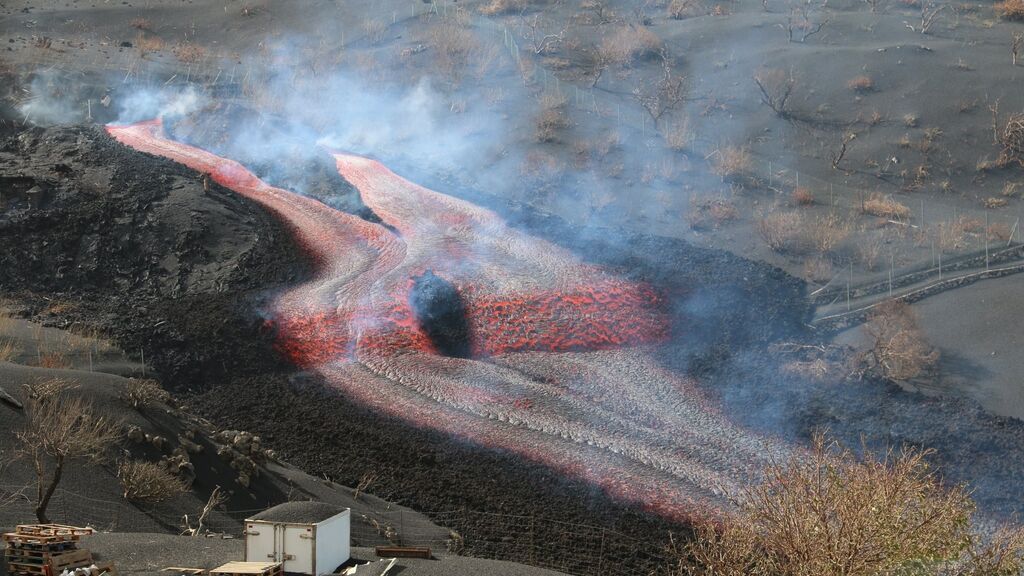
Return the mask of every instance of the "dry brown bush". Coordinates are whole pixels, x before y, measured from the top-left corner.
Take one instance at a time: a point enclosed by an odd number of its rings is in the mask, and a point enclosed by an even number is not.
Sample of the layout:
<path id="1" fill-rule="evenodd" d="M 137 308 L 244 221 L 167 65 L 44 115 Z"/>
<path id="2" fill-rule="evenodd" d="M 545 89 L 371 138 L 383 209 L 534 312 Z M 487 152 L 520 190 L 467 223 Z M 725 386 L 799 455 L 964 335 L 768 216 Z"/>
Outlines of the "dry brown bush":
<path id="1" fill-rule="evenodd" d="M 906 206 L 891 198 L 886 197 L 878 193 L 874 193 L 869 198 L 865 200 L 862 208 L 864 213 L 870 214 L 886 218 L 896 218 L 901 219 L 910 216 L 910 209 Z"/>
<path id="2" fill-rule="evenodd" d="M 49 523 L 46 511 L 50 501 L 65 472 L 65 466 L 72 460 L 78 458 L 100 460 L 109 448 L 115 444 L 120 436 L 119 424 L 106 417 L 98 415 L 90 402 L 80 397 L 71 397 L 60 391 L 42 400 L 32 400 L 26 404 L 26 422 L 23 429 L 16 433 L 20 454 L 30 460 L 36 475 L 35 513 L 39 522 Z"/>
<path id="3" fill-rule="evenodd" d="M 479 45 L 473 33 L 455 19 L 445 19 L 431 29 L 430 38 L 436 54 L 436 66 L 448 80 L 454 84 L 460 80 L 463 72 L 473 53 L 478 49 Z"/>
<path id="4" fill-rule="evenodd" d="M 1024 0 L 1005 0 L 994 5 L 997 14 L 1004 19 L 1017 21 L 1024 20 Z"/>
<path id="5" fill-rule="evenodd" d="M 672 123 L 670 127 L 666 128 L 663 137 L 667 146 L 672 150 L 677 151 L 682 151 L 687 149 L 693 141 L 693 135 L 691 130 L 689 117 L 685 116 Z"/>
<path id="6" fill-rule="evenodd" d="M 202 46 L 190 43 L 178 44 L 173 50 L 175 57 L 180 61 L 187 64 L 194 64 L 203 60 L 206 56 L 206 49 Z"/>
<path id="7" fill-rule="evenodd" d="M 988 197 L 983 200 L 983 205 L 987 208 L 991 209 L 1004 207 L 1008 205 L 1008 199 L 1001 197 Z"/>
<path id="8" fill-rule="evenodd" d="M 860 75 L 851 79 L 847 83 L 847 87 L 853 91 L 863 93 L 872 91 L 875 86 L 874 80 L 870 76 L 864 75 Z"/>
<path id="9" fill-rule="evenodd" d="M 714 174 L 719 176 L 724 180 L 730 180 L 739 178 L 750 173 L 753 167 L 753 162 L 751 154 L 746 148 L 737 146 L 726 146 L 714 151 L 711 169 Z"/>
<path id="10" fill-rule="evenodd" d="M 152 31 L 153 27 L 152 22 L 145 18 L 135 18 L 130 21 L 131 27 L 144 31 Z"/>
<path id="11" fill-rule="evenodd" d="M 122 486 L 124 499 L 132 502 L 155 503 L 168 500 L 186 491 L 186 485 L 178 478 L 158 463 L 132 460 L 119 463 L 117 473 Z"/>
<path id="12" fill-rule="evenodd" d="M 670 0 L 667 7 L 667 13 L 670 18 L 679 20 L 699 16 L 706 13 L 707 9 L 700 0 Z"/>
<path id="13" fill-rule="evenodd" d="M 927 461 L 930 452 L 909 448 L 897 452 L 890 450 L 879 457 L 869 453 L 862 458 L 817 435 L 808 453 L 795 454 L 785 463 L 772 462 L 765 468 L 763 483 L 744 487 L 734 497 L 740 509 L 721 526 L 699 525 L 692 541 L 675 549 L 679 559 L 675 574 L 693 576 L 733 576 L 756 575 L 789 576 L 859 576 L 944 574 L 935 569 L 965 559 L 959 576 L 1018 573 L 978 571 L 994 567 L 1002 569 L 1019 567 L 1023 544 L 1019 531 L 1010 530 L 987 546 L 970 530 L 974 504 L 964 487 L 944 486 Z"/>
<path id="14" fill-rule="evenodd" d="M 855 254 L 857 261 L 869 271 L 875 271 L 879 258 L 881 256 L 883 244 L 883 239 L 875 234 L 867 238 L 856 243 Z"/>
<path id="15" fill-rule="evenodd" d="M 1005 163 L 1012 159 L 1024 165 L 1024 114 L 1012 114 L 1006 121 L 1001 132 L 999 139 L 1004 148 L 1003 153 Z"/>
<path id="16" fill-rule="evenodd" d="M 0 340 L 0 362 L 11 362 L 20 355 L 22 351 L 15 341 L 7 339 Z"/>
<path id="17" fill-rule="evenodd" d="M 804 236 L 802 230 L 805 223 L 805 218 L 801 213 L 794 211 L 772 211 L 757 219 L 756 225 L 759 235 L 774 252 L 798 252 L 804 248 Z"/>
<path id="18" fill-rule="evenodd" d="M 170 395 L 165 391 L 157 381 L 148 379 L 138 379 L 132 378 L 125 382 L 124 389 L 120 398 L 137 410 L 155 403 L 165 403 L 170 400 Z"/>
<path id="19" fill-rule="evenodd" d="M 812 247 L 821 254 L 832 252 L 849 236 L 851 228 L 849 223 L 833 212 L 823 215 L 817 216 L 808 227 L 807 234 L 807 239 Z"/>
<path id="20" fill-rule="evenodd" d="M 518 13 L 530 7 L 531 0 L 492 0 L 479 8 L 479 12 L 486 15 L 495 15 L 511 13 Z"/>
<path id="21" fill-rule="evenodd" d="M 660 53 L 663 47 L 663 42 L 655 33 L 646 27 L 633 25 L 618 26 L 614 31 L 604 37 L 598 48 L 598 54 L 601 61 L 608 65 L 617 65 L 626 66 L 637 61 L 655 57 Z"/>
<path id="22" fill-rule="evenodd" d="M 690 201 L 690 209 L 686 216 L 687 221 L 692 229 L 716 229 L 726 222 L 737 218 L 738 214 L 734 201 L 723 198 L 714 199 L 694 200 Z"/>
<path id="23" fill-rule="evenodd" d="M 562 131 L 570 125 L 565 108 L 566 100 L 563 95 L 548 92 L 542 96 L 540 104 L 541 110 L 536 120 L 535 131 L 535 136 L 538 142 L 558 142 Z"/>
<path id="24" fill-rule="evenodd" d="M 145 56 L 150 53 L 155 52 L 162 52 L 165 48 L 165 44 L 163 40 L 156 36 L 148 36 L 141 32 L 135 36 L 134 47 L 139 51 L 141 56 Z"/>
<path id="25" fill-rule="evenodd" d="M 833 265 L 830 259 L 820 255 L 807 258 L 803 264 L 803 277 L 811 281 L 818 283 L 824 283 L 830 281 L 834 275 Z"/>
<path id="26" fill-rule="evenodd" d="M 815 198 L 810 188 L 804 187 L 795 187 L 791 193 L 791 198 L 793 203 L 798 206 L 809 206 L 815 204 Z"/>
<path id="27" fill-rule="evenodd" d="M 872 344 L 864 359 L 866 367 L 886 379 L 900 382 L 911 380 L 918 377 L 935 366 L 940 358 L 939 351 L 928 343 L 918 325 L 916 315 L 911 307 L 902 301 L 893 300 L 876 306 L 863 329 Z"/>

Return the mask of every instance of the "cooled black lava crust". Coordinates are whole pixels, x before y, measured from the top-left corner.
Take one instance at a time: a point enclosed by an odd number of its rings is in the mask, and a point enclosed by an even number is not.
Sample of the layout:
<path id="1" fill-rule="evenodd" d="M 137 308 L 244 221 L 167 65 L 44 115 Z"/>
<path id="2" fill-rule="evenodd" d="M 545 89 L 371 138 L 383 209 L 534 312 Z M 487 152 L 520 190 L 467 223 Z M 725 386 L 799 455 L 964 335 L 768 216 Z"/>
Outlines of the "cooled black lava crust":
<path id="1" fill-rule="evenodd" d="M 456 287 L 450 282 L 428 270 L 423 275 L 413 278 L 413 286 L 410 296 L 410 305 L 420 326 L 440 353 L 447 356 L 461 358 L 469 358 L 471 351 L 470 333 L 466 316 L 465 305 Z"/>

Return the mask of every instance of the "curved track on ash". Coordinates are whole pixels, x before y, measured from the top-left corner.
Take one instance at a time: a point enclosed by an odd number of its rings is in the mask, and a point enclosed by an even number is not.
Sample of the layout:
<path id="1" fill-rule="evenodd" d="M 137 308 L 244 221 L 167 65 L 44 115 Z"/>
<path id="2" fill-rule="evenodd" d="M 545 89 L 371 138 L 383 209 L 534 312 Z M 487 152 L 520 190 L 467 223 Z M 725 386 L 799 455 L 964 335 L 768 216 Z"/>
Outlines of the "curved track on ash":
<path id="1" fill-rule="evenodd" d="M 135 149 L 178 161 L 267 208 L 286 223 L 315 263 L 315 279 L 279 295 L 272 310 L 280 349 L 298 365 L 317 372 L 345 394 L 381 412 L 489 447 L 510 451 L 598 485 L 614 496 L 679 521 L 713 514 L 724 504 L 720 493 L 754 476 L 767 457 L 783 458 L 786 448 L 730 424 L 702 397 L 693 382 L 662 369 L 648 352 L 669 335 L 668 319 L 658 293 L 649 286 L 625 281 L 580 261 L 566 250 L 508 227 L 495 213 L 406 181 L 375 160 L 336 152 L 338 172 L 352 183 L 385 225 L 372 223 L 262 182 L 237 162 L 165 138 L 159 121 L 107 128 L 115 139 Z M 458 287 L 464 300 L 473 360 L 438 355 L 409 306 L 412 278 L 429 270 Z"/>

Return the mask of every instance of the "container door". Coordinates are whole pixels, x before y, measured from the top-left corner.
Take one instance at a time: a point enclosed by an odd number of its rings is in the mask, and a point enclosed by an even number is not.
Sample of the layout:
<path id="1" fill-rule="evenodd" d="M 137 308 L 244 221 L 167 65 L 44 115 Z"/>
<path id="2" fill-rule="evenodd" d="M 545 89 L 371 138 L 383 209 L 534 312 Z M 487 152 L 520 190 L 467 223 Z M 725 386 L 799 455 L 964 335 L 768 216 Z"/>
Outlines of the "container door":
<path id="1" fill-rule="evenodd" d="M 301 574 L 313 574 L 314 552 L 313 527 L 308 525 L 290 525 L 284 527 L 283 554 L 282 559 L 284 563 L 283 568 L 285 572 Z"/>
<path id="2" fill-rule="evenodd" d="M 246 523 L 246 556 L 245 560 L 249 562 L 271 562 L 275 561 L 276 551 L 276 526 L 268 524 L 254 523 Z"/>

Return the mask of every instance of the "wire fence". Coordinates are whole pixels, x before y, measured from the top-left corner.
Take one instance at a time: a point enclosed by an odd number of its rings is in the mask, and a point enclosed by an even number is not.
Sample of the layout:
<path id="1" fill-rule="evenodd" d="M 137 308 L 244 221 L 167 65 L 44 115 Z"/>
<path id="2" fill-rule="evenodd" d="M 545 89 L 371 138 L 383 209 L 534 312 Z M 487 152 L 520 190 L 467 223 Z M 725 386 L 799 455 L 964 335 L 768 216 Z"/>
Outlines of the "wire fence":
<path id="1" fill-rule="evenodd" d="M 404 510 L 367 510 L 352 510 L 351 541 L 353 546 L 370 547 L 382 545 L 427 546 L 437 555 L 460 555 L 516 562 L 583 576 L 598 574 L 630 576 L 647 576 L 668 566 L 672 558 L 663 544 L 641 539 L 607 528 L 542 517 L 486 512 L 462 509 L 422 514 Z M 182 509 L 171 504 L 137 505 L 127 501 L 92 498 L 64 489 L 57 489 L 48 509 L 49 519 L 60 523 L 89 526 L 105 532 L 182 532 L 187 524 L 195 528 L 196 516 L 186 517 Z M 215 510 L 204 523 L 205 530 L 241 537 L 245 521 L 261 509 Z M 0 485 L 0 503 L 5 495 L 18 494 L 15 512 L 32 519 L 30 500 L 34 487 Z"/>

